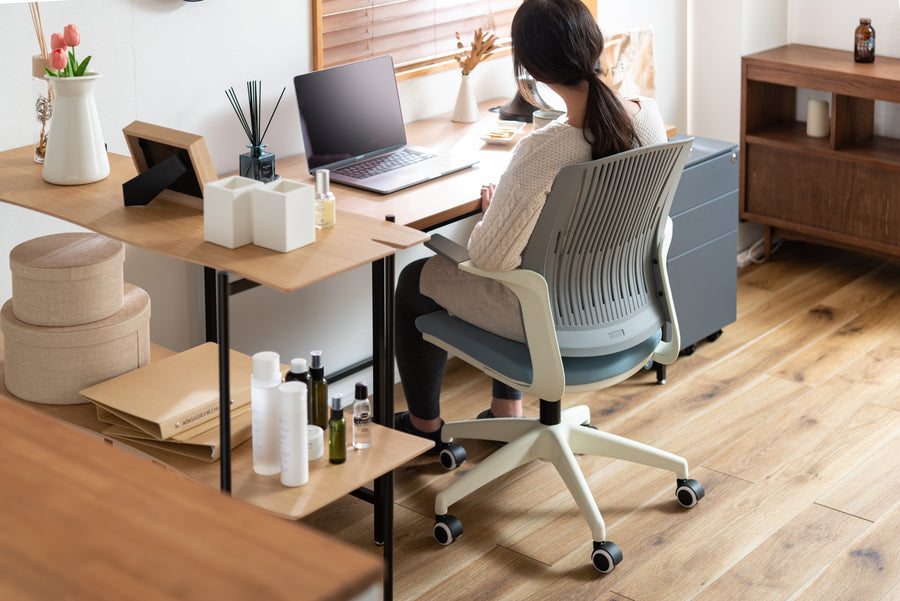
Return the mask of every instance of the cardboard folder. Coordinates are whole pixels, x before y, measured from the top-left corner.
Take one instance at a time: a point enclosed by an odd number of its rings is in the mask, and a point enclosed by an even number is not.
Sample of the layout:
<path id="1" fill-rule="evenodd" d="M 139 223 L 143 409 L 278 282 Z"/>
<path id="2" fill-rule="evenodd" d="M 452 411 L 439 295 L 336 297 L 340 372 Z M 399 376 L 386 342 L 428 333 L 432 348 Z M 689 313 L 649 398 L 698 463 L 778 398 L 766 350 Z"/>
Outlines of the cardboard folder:
<path id="1" fill-rule="evenodd" d="M 133 428 L 144 432 L 157 440 L 168 440 L 198 426 L 219 418 L 219 391 L 218 346 L 214 342 L 201 345 L 108 380 L 80 391 L 81 395 L 98 406 L 98 417 L 104 410 L 125 421 Z M 252 370 L 252 360 L 250 356 L 230 350 L 230 387 L 233 412 L 250 403 L 250 394 L 236 394 L 249 389 Z"/>
<path id="2" fill-rule="evenodd" d="M 143 446 L 151 448 L 164 450 L 204 461 L 215 461 L 220 457 L 221 449 L 219 437 L 218 420 L 214 420 L 212 427 L 200 427 L 192 430 L 200 430 L 191 436 L 178 439 L 159 440 L 144 432 L 124 425 L 112 425 L 102 431 L 107 437 L 119 440 L 139 448 Z M 231 427 L 231 447 L 234 448 L 251 438 L 251 411 L 248 405 L 232 412 Z"/>

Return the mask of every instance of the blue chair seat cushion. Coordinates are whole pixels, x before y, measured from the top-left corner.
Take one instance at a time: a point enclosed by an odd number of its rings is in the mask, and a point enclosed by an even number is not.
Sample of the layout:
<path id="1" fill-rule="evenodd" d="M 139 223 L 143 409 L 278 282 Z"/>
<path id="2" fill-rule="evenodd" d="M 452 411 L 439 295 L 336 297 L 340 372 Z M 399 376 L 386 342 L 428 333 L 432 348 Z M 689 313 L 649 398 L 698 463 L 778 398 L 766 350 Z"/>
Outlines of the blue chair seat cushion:
<path id="1" fill-rule="evenodd" d="M 517 381 L 531 383 L 533 379 L 531 360 L 526 344 L 516 342 L 489 332 L 462 320 L 451 316 L 445 311 L 438 311 L 416 318 L 416 325 L 420 332 L 433 336 L 495 371 Z M 661 340 L 663 330 L 659 329 L 638 345 L 612 354 L 592 357 L 562 357 L 567 386 L 577 386 L 602 381 L 622 374 L 645 362 Z"/>

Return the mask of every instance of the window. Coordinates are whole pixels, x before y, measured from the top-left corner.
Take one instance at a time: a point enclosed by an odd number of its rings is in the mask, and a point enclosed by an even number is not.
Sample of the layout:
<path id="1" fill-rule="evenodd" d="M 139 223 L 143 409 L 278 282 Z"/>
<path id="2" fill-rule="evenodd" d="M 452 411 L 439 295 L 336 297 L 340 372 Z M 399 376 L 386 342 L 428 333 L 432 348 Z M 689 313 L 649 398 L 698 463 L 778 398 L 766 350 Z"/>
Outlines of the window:
<path id="1" fill-rule="evenodd" d="M 492 57 L 502 56 L 510 53 L 510 24 L 521 0 L 313 0 L 314 70 L 387 54 L 392 54 L 398 79 L 405 79 L 457 66 L 454 56 L 457 52 L 456 32 L 460 32 L 463 43 L 468 47 L 475 29 L 481 28 L 497 35 L 497 48 Z M 592 12 L 596 14 L 596 0 L 585 0 Z"/>

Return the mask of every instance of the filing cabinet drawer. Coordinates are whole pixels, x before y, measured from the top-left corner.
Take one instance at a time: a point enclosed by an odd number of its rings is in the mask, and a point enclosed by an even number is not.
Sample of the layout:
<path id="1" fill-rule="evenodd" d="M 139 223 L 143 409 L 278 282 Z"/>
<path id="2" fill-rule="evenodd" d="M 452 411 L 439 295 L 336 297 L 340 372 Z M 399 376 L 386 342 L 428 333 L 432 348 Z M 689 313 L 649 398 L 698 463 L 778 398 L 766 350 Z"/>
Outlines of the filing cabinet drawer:
<path id="1" fill-rule="evenodd" d="M 681 349 L 685 348 L 715 333 L 736 319 L 736 263 L 737 229 L 668 261 L 669 277 L 681 334 Z"/>
<path id="2" fill-rule="evenodd" d="M 723 234 L 736 229 L 738 224 L 738 192 L 736 188 L 724 195 L 673 216 L 673 240 L 669 252 L 669 257 L 673 258 Z"/>
<path id="3" fill-rule="evenodd" d="M 689 161 L 683 173 L 674 198 L 670 213 L 673 218 L 677 215 L 692 208 L 737 189 L 738 185 L 739 162 L 732 157 L 737 153 L 725 152 L 719 156 L 694 164 Z M 701 142 L 695 141 L 695 147 Z"/>

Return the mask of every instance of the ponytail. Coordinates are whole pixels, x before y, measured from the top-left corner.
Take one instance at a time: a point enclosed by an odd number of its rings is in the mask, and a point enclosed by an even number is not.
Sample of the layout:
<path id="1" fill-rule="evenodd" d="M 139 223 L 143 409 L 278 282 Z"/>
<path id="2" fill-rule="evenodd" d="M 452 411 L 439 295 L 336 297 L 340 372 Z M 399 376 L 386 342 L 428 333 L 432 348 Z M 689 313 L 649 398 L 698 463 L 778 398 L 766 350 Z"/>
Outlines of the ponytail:
<path id="1" fill-rule="evenodd" d="M 588 99 L 584 122 L 584 138 L 591 146 L 593 159 L 597 159 L 629 150 L 641 144 L 634 129 L 630 116 L 615 93 L 594 73 L 585 78 L 588 83 Z"/>

